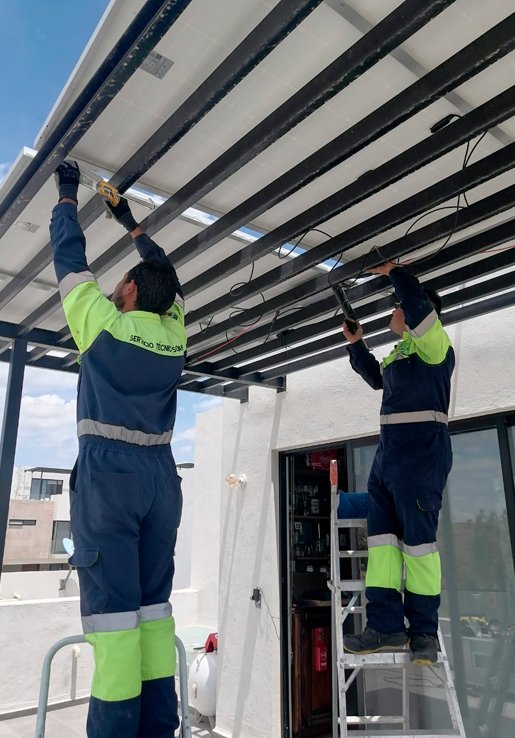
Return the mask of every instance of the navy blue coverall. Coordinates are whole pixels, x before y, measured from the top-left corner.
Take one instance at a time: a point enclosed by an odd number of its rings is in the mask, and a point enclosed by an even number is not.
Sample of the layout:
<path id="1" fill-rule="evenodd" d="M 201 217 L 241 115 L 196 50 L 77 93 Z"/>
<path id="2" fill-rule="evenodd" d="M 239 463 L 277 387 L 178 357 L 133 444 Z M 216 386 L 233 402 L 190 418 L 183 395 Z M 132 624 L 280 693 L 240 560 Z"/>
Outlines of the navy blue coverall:
<path id="1" fill-rule="evenodd" d="M 443 492 L 452 463 L 451 445 L 447 424 L 451 378 L 455 362 L 453 347 L 434 309 L 417 279 L 400 267 L 395 267 L 389 275 L 404 313 L 407 330 L 393 350 L 381 363 L 371 354 L 363 340 L 348 345 L 351 365 L 373 389 L 383 389 L 380 440 L 369 478 L 368 546 L 369 556 L 366 579 L 367 626 L 381 633 L 397 633 L 405 630 L 404 617 L 409 621 L 409 636 L 418 634 L 437 635 L 441 583 L 441 568 L 436 542 L 437 527 Z M 403 603 L 401 588 L 403 564 L 406 578 Z"/>
<path id="2" fill-rule="evenodd" d="M 71 525 L 75 551 L 69 562 L 78 568 L 83 631 L 94 649 L 95 667 L 87 725 L 88 738 L 170 738 L 178 726 L 177 701 L 175 689 L 175 626 L 169 601 L 174 571 L 173 555 L 182 508 L 181 488 L 170 446 L 176 411 L 176 391 L 185 360 L 186 341 L 182 292 L 175 273 L 177 297 L 165 316 L 138 310 L 122 313 L 102 293 L 85 259 L 85 240 L 74 205 L 65 203 L 55 206 L 50 226 L 54 263 L 67 322 L 80 352 L 77 412 L 79 453 L 70 481 Z M 141 259 L 170 264 L 163 250 L 144 234 L 134 240 Z"/>

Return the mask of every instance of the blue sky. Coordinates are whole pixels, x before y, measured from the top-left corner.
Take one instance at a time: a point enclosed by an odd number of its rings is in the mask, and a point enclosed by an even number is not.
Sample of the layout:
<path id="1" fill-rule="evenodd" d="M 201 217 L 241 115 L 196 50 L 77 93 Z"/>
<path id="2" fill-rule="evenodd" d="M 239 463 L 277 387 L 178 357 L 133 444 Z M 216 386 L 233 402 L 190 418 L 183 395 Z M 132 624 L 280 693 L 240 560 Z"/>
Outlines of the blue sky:
<path id="1" fill-rule="evenodd" d="M 65 0 L 7 0 L 0 4 L 0 89 L 3 102 L 0 120 L 0 181 L 4 176 L 24 145 L 32 147 L 36 137 L 108 4 L 108 0 L 88 0 L 84 2 Z M 48 466 L 71 467 L 76 453 L 75 422 L 76 376 L 29 368 L 26 372 L 16 459 L 16 466 Z M 178 412 L 173 444 L 176 462 L 191 461 L 194 457 L 194 434 L 195 414 L 220 404 L 217 398 L 192 393 L 180 392 L 178 402 Z M 0 413 L 3 409 L 8 369 L 7 364 L 0 364 Z"/>

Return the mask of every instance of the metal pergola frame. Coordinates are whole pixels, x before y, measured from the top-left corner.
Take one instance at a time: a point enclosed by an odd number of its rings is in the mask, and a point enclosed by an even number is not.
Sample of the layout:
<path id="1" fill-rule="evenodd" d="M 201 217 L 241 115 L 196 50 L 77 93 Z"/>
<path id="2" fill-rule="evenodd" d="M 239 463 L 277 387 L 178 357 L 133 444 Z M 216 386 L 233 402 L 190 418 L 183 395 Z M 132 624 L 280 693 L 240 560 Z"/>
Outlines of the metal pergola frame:
<path id="1" fill-rule="evenodd" d="M 506 212 L 515 207 L 515 184 L 496 192 L 452 212 L 382 246 L 378 252 L 350 252 L 381 234 L 446 203 L 515 168 L 515 143 L 497 126 L 515 114 L 515 85 L 473 108 L 454 91 L 515 49 L 515 12 L 431 70 L 425 70 L 399 46 L 452 4 L 455 0 L 406 0 L 373 27 L 345 2 L 325 1 L 364 35 L 173 194 L 140 224 L 151 236 L 164 228 L 310 115 L 381 60 L 392 55 L 419 77 L 409 86 L 174 249 L 170 256 L 177 268 L 191 262 L 242 227 L 393 130 L 443 97 L 458 109 L 441 128 L 280 225 L 185 283 L 185 296 L 201 294 L 216 283 L 280 249 L 287 241 L 298 238 L 482 134 L 490 133 L 501 148 L 424 189 L 289 259 L 228 293 L 186 314 L 190 327 L 207 320 L 207 326 L 190 334 L 188 362 L 179 388 L 246 400 L 251 385 L 284 391 L 288 374 L 346 355 L 330 284 L 344 281 L 373 348 L 393 339 L 377 314 L 389 310 L 393 301 L 385 278 L 357 281 L 367 267 L 435 246 L 437 251 L 414 262 L 413 271 L 435 289 L 454 290 L 444 296 L 443 323 L 450 324 L 515 304 L 515 271 L 497 275 L 515 265 L 515 249 L 477 258 L 483 252 L 503 245 L 515 236 L 515 220 Z M 116 44 L 0 203 L 0 239 L 27 205 L 188 6 L 193 0 L 147 0 Z M 110 181 L 124 191 L 137 181 L 239 84 L 321 4 L 323 0 L 280 0 L 243 40 L 143 144 L 117 170 Z M 77 373 L 77 350 L 66 326 L 57 331 L 42 329 L 41 324 L 60 307 L 57 291 L 18 323 L 0 322 L 0 360 L 11 364 L 0 449 L 0 529 L 5 531 L 25 365 Z M 49 242 L 0 291 L 0 309 L 6 306 L 52 262 Z M 107 272 L 133 249 L 130 235 L 122 236 L 89 265 L 98 278 Z M 101 198 L 96 194 L 78 213 L 84 230 L 105 212 Z M 209 319 L 247 301 L 244 330 L 233 316 L 211 324 Z M 328 273 L 318 267 L 328 259 L 339 259 L 349 250 L 351 258 Z M 484 223 L 482 232 L 457 240 L 460 231 Z M 452 239 L 442 250 L 436 247 L 439 239 Z M 486 278 L 470 287 L 459 286 L 480 278 Z M 56 349 L 66 356 L 47 355 Z M 0 561 L 5 541 L 0 539 Z M 239 333 L 229 341 L 228 331 Z"/>

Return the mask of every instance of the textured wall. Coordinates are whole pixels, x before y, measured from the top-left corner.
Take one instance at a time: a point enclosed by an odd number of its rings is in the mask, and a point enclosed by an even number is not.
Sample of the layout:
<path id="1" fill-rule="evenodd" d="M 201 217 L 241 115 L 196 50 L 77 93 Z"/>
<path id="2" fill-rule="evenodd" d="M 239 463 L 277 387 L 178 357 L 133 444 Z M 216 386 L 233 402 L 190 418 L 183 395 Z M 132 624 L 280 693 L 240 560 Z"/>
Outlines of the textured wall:
<path id="1" fill-rule="evenodd" d="M 238 738 L 280 738 L 280 663 L 279 644 L 270 615 L 279 615 L 279 585 L 276 512 L 278 498 L 277 451 L 331 443 L 377 433 L 381 393 L 372 391 L 352 370 L 347 359 L 343 359 L 288 376 L 288 391 L 279 394 L 258 388 L 251 389 L 249 403 L 240 405 L 236 401 L 224 400 L 223 474 L 245 472 L 249 480 L 247 490 L 230 491 L 222 484 L 222 511 L 219 631 L 220 643 L 216 735 Z M 515 408 L 515 307 L 448 329 L 457 354 L 457 366 L 451 399 L 451 417 L 477 416 Z M 252 589 L 261 586 L 269 604 L 258 610 L 249 599 Z M 207 443 L 196 453 L 214 457 Z M 379 358 L 388 353 L 390 347 L 383 347 L 374 352 Z"/>

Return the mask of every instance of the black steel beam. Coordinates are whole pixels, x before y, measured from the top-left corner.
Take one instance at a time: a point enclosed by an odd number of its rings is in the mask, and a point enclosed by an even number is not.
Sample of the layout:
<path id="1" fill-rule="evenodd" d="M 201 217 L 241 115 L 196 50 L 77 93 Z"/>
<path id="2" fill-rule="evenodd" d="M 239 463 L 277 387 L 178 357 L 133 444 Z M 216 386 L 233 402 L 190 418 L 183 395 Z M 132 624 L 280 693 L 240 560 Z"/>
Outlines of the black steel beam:
<path id="1" fill-rule="evenodd" d="M 245 264 L 248 258 L 251 262 L 269 253 L 290 239 L 326 221 L 445 154 L 483 131 L 515 114 L 515 85 L 504 92 L 373 170 L 364 174 L 355 181 L 270 232 L 245 249 L 246 257 L 241 262 L 239 252 L 211 268 L 210 273 L 218 279 L 224 278 Z M 238 300 L 240 304 L 246 299 L 299 274 L 311 267 L 356 245 L 361 241 L 350 241 L 347 232 L 335 237 L 241 286 L 238 290 Z M 465 169 L 405 201 L 402 209 L 395 206 L 387 210 L 388 216 L 381 230 L 386 230 L 427 209 L 429 200 L 435 205 L 441 203 L 467 188 L 462 183 L 471 174 Z M 218 313 L 234 304 L 234 295 L 227 294 L 192 312 L 188 318 L 193 322 L 197 322 L 207 316 Z M 483 167 L 485 171 L 480 182 L 490 178 L 501 171 L 491 172 L 483 159 L 473 165 L 476 173 Z M 492 156 L 498 155 L 500 166 L 512 167 L 503 161 L 502 151 L 514 157 L 515 144 L 511 144 Z M 376 229 L 372 235 L 382 232 Z"/>
<path id="2" fill-rule="evenodd" d="M 2 432 L 0 442 L 0 578 L 1 575 L 5 545 L 13 473 L 23 385 L 27 344 L 25 340 L 14 340 L 13 348 L 11 352 L 4 410 Z"/>
<path id="3" fill-rule="evenodd" d="M 0 338 L 11 340 L 23 337 L 29 343 L 33 345 L 54 349 L 65 350 L 78 354 L 78 350 L 72 338 L 64 340 L 62 333 L 45 329 L 32 329 L 28 332 L 23 324 L 16 324 L 4 321 L 0 321 Z"/>
<path id="4" fill-rule="evenodd" d="M 135 182 L 161 157 L 172 147 L 248 74 L 319 4 L 322 0 L 282 0 L 248 35 L 167 120 L 109 180 L 123 192 Z M 33 280 L 52 261 L 51 244 L 47 244 L 0 292 L 0 309 Z M 79 212 L 79 220 L 84 230 L 105 212 L 104 199 L 95 195 Z M 123 240 L 127 246 L 132 241 L 126 235 Z"/>
<path id="5" fill-rule="evenodd" d="M 419 202 L 424 210 L 434 206 L 435 202 L 431 195 L 435 191 L 436 202 L 441 202 L 442 193 L 455 193 L 476 185 L 492 175 L 501 173 L 505 168 L 515 163 L 515 144 L 511 144 L 506 148 L 492 154 L 414 196 L 354 227 L 338 238 L 345 238 L 350 247 L 370 238 L 394 218 L 395 223 L 412 216 L 413 202 Z M 473 225 L 515 205 L 515 185 L 480 201 L 461 211 L 434 222 L 382 247 L 381 252 L 385 257 L 394 258 L 431 243 L 439 238 Z M 322 292 L 330 287 L 327 275 L 322 275 L 306 282 L 281 295 L 246 312 L 246 317 L 257 318 L 262 312 L 263 306 L 269 307 L 267 313 L 280 310 L 313 294 Z M 335 282 L 355 278 L 364 267 L 378 262 L 372 257 L 368 259 L 359 258 L 333 270 L 331 280 Z M 233 329 L 233 321 L 229 319 L 188 339 L 189 349 L 196 348 L 210 342 L 218 333 Z M 269 334 L 269 326 L 262 326 L 247 332 L 238 347 Z M 452 244 L 445 251 L 445 257 L 461 258 Z M 24 320 L 25 327 L 20 334 L 34 323 L 34 312 Z M 68 340 L 70 335 L 65 326 L 60 333 L 63 341 Z M 42 352 L 35 353 L 35 361 L 40 359 Z M 315 309 L 311 306 L 306 309 L 308 314 Z M 193 323 L 192 312 L 187 317 Z M 472 248 L 476 248 L 476 242 L 472 241 Z M 505 232 L 500 228 L 499 237 Z M 278 326 L 286 321 L 282 318 Z M 195 354 L 190 358 L 195 362 Z"/>
<path id="6" fill-rule="evenodd" d="M 0 239 L 74 146 L 79 141 L 132 75 L 189 4 L 192 0 L 147 0 L 127 29 L 43 144 L 38 153 L 0 203 Z"/>
<path id="7" fill-rule="evenodd" d="M 461 192 L 500 173 L 498 166 L 514 167 L 515 163 L 515 143 L 506 148 L 487 157 L 431 187 L 351 228 L 336 238 L 339 249 L 351 248 L 412 217 L 414 200 L 419 206 L 416 212 L 424 212 L 442 201 L 441 192 Z M 424 244 L 419 242 L 416 247 L 432 243 L 435 239 L 470 226 L 510 208 L 515 204 L 515 188 L 514 186 L 480 201 L 420 230 L 428 236 Z M 328 275 L 324 274 L 306 281 L 274 298 L 246 310 L 245 315 L 247 321 L 256 320 L 265 315 L 276 312 L 329 288 L 330 284 Z M 331 282 L 343 281 L 358 277 L 361 272 L 387 258 L 396 258 L 415 249 L 413 245 L 418 230 L 381 248 L 381 256 L 375 252 L 336 268 L 330 274 Z M 190 349 L 209 343 L 216 337 L 235 327 L 234 322 L 229 318 L 188 339 Z M 187 316 L 190 324 L 195 322 L 203 311 L 194 311 Z M 209 307 L 219 306 L 221 301 L 215 300 Z M 252 340 L 252 330 L 245 339 Z M 325 249 L 326 243 L 316 249 Z M 298 256 L 292 263 L 302 258 Z"/>
<path id="8" fill-rule="evenodd" d="M 424 283 L 427 286 L 437 291 L 446 289 L 460 283 L 472 280 L 480 276 L 485 276 L 515 264 L 515 248 L 511 251 L 507 250 L 445 273 Z M 236 360 L 238 364 L 237 369 L 241 378 L 247 372 L 260 372 L 278 361 L 282 361 L 286 352 L 282 354 L 272 352 L 281 352 L 285 346 L 279 337 L 262 346 L 256 346 L 240 354 Z M 301 346 L 296 349 L 291 349 L 294 345 L 314 338 L 327 332 L 339 329 L 342 323 L 342 315 L 334 315 L 324 320 L 300 326 L 288 333 L 288 359 L 297 358 L 312 351 L 312 346 Z M 396 298 L 393 293 L 355 308 L 357 318 L 362 322 L 378 313 L 391 309 Z M 204 376 L 216 376 L 216 372 L 223 372 L 228 363 L 234 365 L 235 357 L 228 357 L 215 363 L 203 362 L 192 365 L 199 373 L 204 372 Z M 332 344 L 326 336 L 318 339 L 316 346 L 320 350 Z M 503 279 L 507 280 L 509 288 L 514 278 L 502 275 L 496 289 L 502 289 Z M 379 290 L 374 284 L 378 278 L 368 283 L 371 295 Z M 365 329 L 372 330 L 372 323 L 365 323 Z M 188 378 L 183 382 L 183 388 L 187 390 Z M 512 221 L 513 234 L 515 237 L 515 221 Z M 412 273 L 420 274 L 420 270 L 410 269 Z M 331 307 L 334 314 L 335 303 L 333 299 Z M 380 318 L 378 325 L 380 326 L 384 318 Z M 467 294 L 457 292 L 461 297 Z"/>
<path id="9" fill-rule="evenodd" d="M 237 377 L 238 381 L 243 381 L 247 371 L 254 373 L 268 373 L 268 369 L 286 358 L 289 361 L 309 355 L 332 347 L 341 343 L 342 339 L 341 329 L 338 333 L 318 338 L 310 343 L 288 348 L 282 356 L 268 357 L 252 363 L 241 368 Z M 515 285 L 515 272 L 510 272 L 442 297 L 443 306 L 450 307 L 511 288 Z M 370 317 L 375 313 L 393 308 L 395 297 L 392 295 L 357 309 L 356 313 L 359 320 Z M 384 317 L 379 317 L 363 324 L 364 329 L 370 333 L 381 330 L 389 319 Z M 320 333 L 327 330 L 336 330 L 341 328 L 342 318 L 337 316 L 324 321 L 320 326 Z M 428 282 L 428 286 L 436 289 L 438 285 L 438 280 Z M 478 274 L 476 268 L 469 271 L 475 276 Z M 445 284 L 445 280 L 441 280 L 441 284 Z M 277 376 L 281 376 L 285 372 L 282 372 Z"/>
<path id="10" fill-rule="evenodd" d="M 63 364 L 63 358 L 55 357 L 47 355 L 43 355 L 38 361 L 29 365 L 36 368 L 47 369 L 58 371 L 66 371 L 64 372 L 79 374 L 79 367 L 78 363 L 67 365 Z M 9 363 L 13 351 L 10 349 L 0 355 L 0 362 Z M 27 355 L 27 364 L 30 357 L 30 352 Z"/>
<path id="11" fill-rule="evenodd" d="M 162 229 L 188 207 L 195 204 L 206 194 L 251 160 L 366 71 L 456 0 L 405 0 L 401 5 L 315 77 L 179 190 L 141 223 L 141 227 L 151 236 Z M 124 235 L 89 266 L 98 278 L 131 251 L 132 245 L 130 237 Z M 59 295 L 55 294 L 33 313 L 29 324 L 35 325 L 53 312 L 59 304 Z"/>
<path id="12" fill-rule="evenodd" d="M 429 105 L 515 48 L 515 17 L 514 13 L 420 79 L 268 185 L 187 241 L 173 252 L 174 264 L 179 265 L 206 251 L 211 246 L 258 216 L 329 170 L 347 159 Z M 210 270 L 185 284 L 185 294 L 192 295 L 221 278 Z M 233 257 L 233 262 L 240 267 L 254 260 L 254 247 L 248 247 Z"/>
<path id="13" fill-rule="evenodd" d="M 443 250 L 427 256 L 409 268 L 418 276 L 429 273 L 471 257 L 483 251 L 503 245 L 515 237 L 515 218 L 450 245 Z M 329 295 L 290 314 L 257 327 L 245 334 L 237 344 L 238 361 L 244 362 L 271 350 L 277 345 L 274 340 L 244 350 L 244 346 L 265 338 L 286 331 L 291 331 L 296 325 L 320 318 L 326 313 L 337 309 L 332 291 Z M 405 252 L 411 252 L 447 234 L 454 225 L 454 216 L 448 216 L 387 244 L 381 250 L 386 254 L 396 254 L 399 248 L 406 247 Z M 477 215 L 472 218 L 468 208 L 463 214 L 468 217 L 460 223 L 462 229 L 474 223 L 479 211 L 482 219 L 499 212 L 499 206 L 515 206 L 515 186 L 488 197 L 472 206 Z M 370 297 L 377 293 L 391 288 L 391 282 L 385 278 L 378 278 L 371 281 L 350 287 L 347 293 L 351 302 L 357 302 Z M 218 370 L 235 363 L 233 355 L 209 363 Z M 362 258 L 358 257 L 344 266 L 348 269 L 353 268 L 353 277 L 361 271 Z M 197 367 L 205 349 L 189 355 L 189 361 Z M 508 260 L 515 259 L 515 251 L 505 251 L 501 258 Z M 326 276 L 319 290 L 322 294 L 329 289 Z M 313 285 L 319 278 L 306 283 L 306 292 L 311 294 Z M 189 347 L 194 343 L 194 336 L 189 341 Z"/>
<path id="14" fill-rule="evenodd" d="M 488 298 L 482 301 L 451 310 L 442 314 L 442 322 L 447 325 L 467 320 L 514 305 L 515 301 L 515 289 L 505 293 Z M 318 355 L 313 355 L 294 362 L 290 362 L 261 373 L 266 378 L 272 378 L 309 368 L 341 358 L 347 354 L 345 343 L 338 347 L 328 350 Z M 390 331 L 386 331 L 367 340 L 367 344 L 371 349 L 394 341 L 397 337 Z"/>

